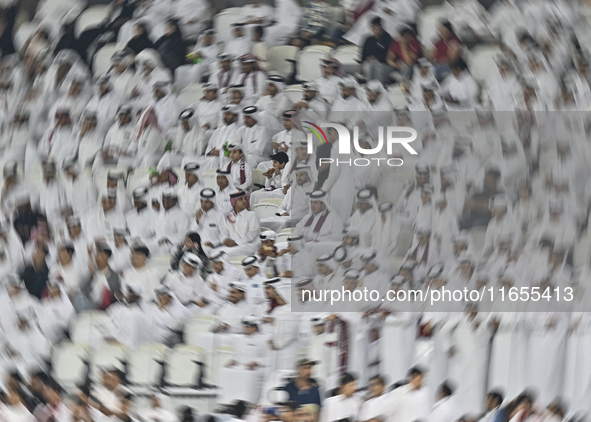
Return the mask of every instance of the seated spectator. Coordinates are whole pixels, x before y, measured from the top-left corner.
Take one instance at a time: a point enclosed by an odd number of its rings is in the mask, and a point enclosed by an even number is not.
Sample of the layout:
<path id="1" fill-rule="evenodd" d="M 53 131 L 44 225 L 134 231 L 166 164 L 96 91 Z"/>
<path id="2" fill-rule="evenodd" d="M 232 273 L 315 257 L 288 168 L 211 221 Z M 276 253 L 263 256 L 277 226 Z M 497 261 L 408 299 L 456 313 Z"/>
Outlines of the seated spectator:
<path id="1" fill-rule="evenodd" d="M 154 48 L 158 51 L 165 66 L 173 72 L 180 66 L 186 64 L 186 58 L 187 48 L 179 27 L 177 21 L 171 19 L 167 21 L 165 34 L 156 41 Z"/>
<path id="2" fill-rule="evenodd" d="M 306 6 L 299 22 L 298 36 L 291 41 L 291 44 L 300 48 L 303 48 L 311 44 L 316 44 L 321 40 L 325 33 L 327 27 L 329 27 L 331 14 L 330 5 L 321 0 L 311 0 Z"/>
<path id="3" fill-rule="evenodd" d="M 382 26 L 382 22 L 380 17 L 375 17 L 370 23 L 372 35 L 366 38 L 362 48 L 361 67 L 362 73 L 368 81 L 376 79 L 385 84 L 389 81 L 389 74 L 391 70 L 386 62 L 388 54 L 388 47 L 391 45 L 392 39 Z"/>
<path id="4" fill-rule="evenodd" d="M 414 66 L 419 58 L 422 57 L 422 50 L 420 44 L 416 38 L 414 32 L 410 29 L 404 29 L 401 32 L 399 37 L 390 43 L 386 60 L 387 65 L 395 70 L 397 78 L 394 79 L 409 80 L 412 78 Z"/>
<path id="5" fill-rule="evenodd" d="M 462 51 L 461 48 L 461 43 L 459 39 L 455 34 L 451 25 L 446 19 L 440 22 L 438 30 L 438 40 L 434 41 L 434 47 L 430 54 L 435 66 L 435 72 L 437 80 L 440 81 L 444 79 L 451 71 L 449 64 L 459 57 Z"/>

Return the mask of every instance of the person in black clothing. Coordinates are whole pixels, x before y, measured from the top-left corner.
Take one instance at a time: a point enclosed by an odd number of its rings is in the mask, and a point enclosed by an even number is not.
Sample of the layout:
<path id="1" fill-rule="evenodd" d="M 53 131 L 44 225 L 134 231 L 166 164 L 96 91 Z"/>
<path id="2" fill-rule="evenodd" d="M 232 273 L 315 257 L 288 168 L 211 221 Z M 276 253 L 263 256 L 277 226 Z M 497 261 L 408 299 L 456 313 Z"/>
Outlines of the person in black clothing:
<path id="1" fill-rule="evenodd" d="M 146 49 L 155 49 L 154 45 L 150 39 L 148 34 L 148 30 L 144 23 L 138 21 L 134 26 L 134 35 L 128 42 L 125 48 L 130 50 L 137 54 Z"/>
<path id="2" fill-rule="evenodd" d="M 173 253 L 170 265 L 173 270 L 178 270 L 180 266 L 180 263 L 186 253 L 189 252 L 197 254 L 204 264 L 204 268 L 207 261 L 207 257 L 201 246 L 201 239 L 199 234 L 195 232 L 189 232 L 186 236 L 184 244 L 179 245 Z"/>
<path id="3" fill-rule="evenodd" d="M 174 73 L 176 68 L 187 63 L 186 57 L 187 51 L 187 47 L 185 42 L 182 37 L 180 29 L 176 20 L 171 19 L 167 21 L 165 34 L 156 41 L 155 47 L 161 57 L 163 64 Z"/>
<path id="4" fill-rule="evenodd" d="M 23 244 L 25 244 L 31 237 L 31 233 L 41 226 L 47 227 L 47 222 L 45 216 L 33 210 L 31 206 L 30 197 L 25 194 L 18 198 L 17 203 L 17 208 L 14 219 L 13 225 Z"/>
<path id="5" fill-rule="evenodd" d="M 389 83 L 389 73 L 393 72 L 386 62 L 387 53 L 392 39 L 382 26 L 381 17 L 375 17 L 370 23 L 372 35 L 367 38 L 364 42 L 362 50 L 361 65 L 361 71 L 367 80 L 378 80 L 384 84 Z"/>
<path id="6" fill-rule="evenodd" d="M 46 261 L 46 256 L 48 253 L 47 247 L 38 247 L 34 253 L 31 261 L 25 267 L 20 276 L 24 283 L 27 290 L 31 295 L 40 299 L 45 291 L 47 286 L 49 271 Z"/>
<path id="7" fill-rule="evenodd" d="M 297 372 L 298 370 L 298 376 L 290 381 L 284 388 L 289 395 L 289 401 L 296 402 L 298 405 L 313 404 L 320 406 L 321 404 L 321 396 L 319 387 L 316 381 L 311 376 L 312 372 L 312 368 L 315 364 L 315 362 L 305 358 L 303 358 L 298 361 Z"/>

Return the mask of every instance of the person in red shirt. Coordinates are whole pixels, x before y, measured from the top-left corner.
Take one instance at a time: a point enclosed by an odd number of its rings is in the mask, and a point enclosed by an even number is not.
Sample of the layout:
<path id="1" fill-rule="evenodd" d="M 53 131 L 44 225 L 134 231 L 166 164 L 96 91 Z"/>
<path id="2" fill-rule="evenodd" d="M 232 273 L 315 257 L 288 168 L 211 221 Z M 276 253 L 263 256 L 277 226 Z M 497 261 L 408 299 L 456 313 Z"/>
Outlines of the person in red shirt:
<path id="1" fill-rule="evenodd" d="M 413 68 L 418 58 L 422 57 L 422 50 L 419 41 L 417 40 L 413 31 L 407 28 L 401 31 L 399 37 L 390 43 L 389 50 L 386 59 L 386 63 L 399 75 L 398 79 L 410 80 L 412 78 Z"/>
<path id="2" fill-rule="evenodd" d="M 442 80 L 451 73 L 449 64 L 456 60 L 461 54 L 462 50 L 460 41 L 454 32 L 451 24 L 446 20 L 441 20 L 439 26 L 438 31 L 440 36 L 434 44 L 434 48 L 430 53 L 431 58 L 435 66 L 435 74 L 438 81 Z"/>

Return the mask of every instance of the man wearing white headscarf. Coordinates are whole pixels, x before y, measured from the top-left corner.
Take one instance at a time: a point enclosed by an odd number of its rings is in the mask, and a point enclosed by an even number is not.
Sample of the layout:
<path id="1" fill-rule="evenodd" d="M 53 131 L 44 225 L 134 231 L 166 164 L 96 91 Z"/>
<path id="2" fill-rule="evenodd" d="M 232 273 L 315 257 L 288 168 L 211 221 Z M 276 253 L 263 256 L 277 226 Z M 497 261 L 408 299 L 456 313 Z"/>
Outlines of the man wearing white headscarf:
<path id="1" fill-rule="evenodd" d="M 265 281 L 265 293 L 267 300 L 265 303 L 260 305 L 259 314 L 263 322 L 263 331 L 269 334 L 268 346 L 272 353 L 271 359 L 273 370 L 292 369 L 300 347 L 298 332 L 299 332 L 299 314 L 291 312 L 291 282 L 276 278 Z"/>
<path id="2" fill-rule="evenodd" d="M 157 342 L 169 345 L 173 345 L 180 342 L 183 327 L 185 322 L 192 316 L 185 306 L 183 306 L 172 290 L 165 286 L 159 286 L 154 291 L 156 302 L 150 307 L 150 311 L 154 319 L 154 332 Z"/>
<path id="3" fill-rule="evenodd" d="M 549 109 L 553 109 L 555 101 L 559 92 L 560 87 L 556 77 L 548 68 L 547 62 L 544 56 L 540 53 L 532 53 L 527 56 L 529 68 L 523 73 L 527 76 L 533 79 L 531 80 L 538 88 L 537 94 L 540 100 L 544 102 Z"/>
<path id="4" fill-rule="evenodd" d="M 241 72 L 235 76 L 233 83 L 243 84 L 244 88 L 244 93 L 247 100 L 256 102 L 264 93 L 267 87 L 267 78 L 265 73 L 259 68 L 256 57 L 252 54 L 247 53 L 242 55 L 238 59 L 240 63 Z M 243 53 L 250 50 L 241 50 L 240 53 Z"/>
<path id="5" fill-rule="evenodd" d="M 106 131 L 115 121 L 117 111 L 122 101 L 118 94 L 114 91 L 112 82 L 107 74 L 103 74 L 97 78 L 95 87 L 96 91 L 95 95 L 89 100 L 87 107 L 97 111 L 97 119 L 100 125 L 101 131 Z"/>
<path id="6" fill-rule="evenodd" d="M 180 207 L 189 217 L 193 217 L 200 206 L 200 193 L 205 186 L 203 184 L 200 179 L 199 165 L 195 162 L 189 162 L 184 165 L 185 181 L 181 186 L 177 187 L 177 192 L 180 198 L 181 198 Z"/>
<path id="7" fill-rule="evenodd" d="M 215 201 L 217 209 L 225 216 L 233 212 L 233 208 L 230 199 L 230 194 L 237 192 L 237 190 L 234 186 L 231 172 L 226 170 L 218 169 L 216 173 Z"/>
<path id="8" fill-rule="evenodd" d="M 84 215 L 92 208 L 96 206 L 98 193 L 95 185 L 90 178 L 85 175 L 80 173 L 77 160 L 73 156 L 64 160 L 63 168 L 64 174 L 64 187 L 67 200 L 70 208 L 75 215 Z"/>
<path id="9" fill-rule="evenodd" d="M 278 210 L 276 217 L 266 217 L 261 220 L 261 225 L 269 228 L 279 233 L 286 225 L 291 224 L 292 227 L 298 224 L 310 210 L 310 201 L 309 194 L 313 191 L 314 185 L 314 178 L 310 166 L 296 167 L 294 171 L 295 177 L 295 183 L 289 187 Z"/>
<path id="10" fill-rule="evenodd" d="M 341 239 L 343 223 L 340 217 L 331 210 L 328 206 L 325 192 L 321 191 L 316 191 L 309 194 L 310 202 L 310 212 L 302 218 L 302 219 L 296 226 L 294 232 L 294 236 L 302 235 L 306 242 L 337 241 Z"/>
<path id="11" fill-rule="evenodd" d="M 320 95 L 318 83 L 314 81 L 302 83 L 303 92 L 303 96 L 301 100 L 293 104 L 293 108 L 298 112 L 301 121 L 322 122 L 326 119 L 328 112 L 328 105 Z"/>
<path id="12" fill-rule="evenodd" d="M 183 158 L 187 156 L 192 157 L 201 157 L 204 153 L 206 143 L 203 138 L 201 128 L 198 124 L 194 109 L 187 109 L 182 111 L 179 117 L 180 124 L 176 132 L 176 136 L 169 150 L 164 153 L 158 164 L 157 168 L 160 169 L 167 167 L 180 167 L 183 163 Z"/>
<path id="13" fill-rule="evenodd" d="M 147 187 L 138 187 L 132 192 L 134 208 L 125 213 L 126 226 L 132 239 L 140 239 L 143 243 L 156 248 L 156 220 L 158 216 L 156 212 L 149 203 L 149 193 Z"/>
<path id="14" fill-rule="evenodd" d="M 232 358 L 220 372 L 220 378 L 221 396 L 218 403 L 231 404 L 238 400 L 243 400 L 249 403 L 256 403 L 260 395 L 264 374 L 268 363 L 269 353 L 265 336 L 261 333 L 258 327 L 260 323 L 257 317 L 248 315 L 241 320 L 243 330 L 242 334 L 238 335 L 234 341 L 234 348 L 235 352 Z"/>
<path id="15" fill-rule="evenodd" d="M 366 84 L 367 98 L 367 102 L 364 108 L 364 113 L 363 118 L 356 124 L 364 128 L 373 140 L 378 140 L 378 130 L 380 126 L 386 127 L 392 123 L 392 118 L 393 106 L 388 96 L 388 94 L 382 83 L 376 80 L 372 80 Z"/>
<path id="16" fill-rule="evenodd" d="M 225 302 L 220 306 L 216 312 L 218 319 L 218 324 L 215 329 L 216 332 L 238 334 L 242 332 L 242 319 L 253 314 L 254 308 L 248 302 L 246 298 L 246 293 L 248 289 L 247 285 L 241 281 L 234 281 L 229 283 L 228 288 L 228 294 Z"/>
<path id="17" fill-rule="evenodd" d="M 177 123 L 180 112 L 177 102 L 176 97 L 172 92 L 172 87 L 169 80 L 159 80 L 154 82 L 153 87 L 153 107 L 157 117 L 158 125 L 164 132 L 172 128 Z"/>
<path id="18" fill-rule="evenodd" d="M 378 207 L 378 213 L 372 226 L 371 239 L 371 247 L 378 251 L 379 259 L 386 259 L 393 256 L 397 245 L 397 241 L 400 230 L 400 226 L 394 213 L 392 203 L 387 202 L 382 204 Z"/>
<path id="19" fill-rule="evenodd" d="M 260 109 L 256 106 L 247 106 L 242 111 L 244 121 L 244 125 L 239 128 L 236 134 L 237 143 L 242 144 L 247 158 L 252 167 L 256 168 L 262 161 L 266 161 L 272 150 L 272 146 L 270 140 L 270 135 L 266 125 L 264 123 Z"/>
<path id="20" fill-rule="evenodd" d="M 143 343 L 152 342 L 155 338 L 152 332 L 153 328 L 151 315 L 148 312 L 148 306 L 149 298 L 146 297 L 144 288 L 140 282 L 128 283 L 121 293 L 124 297 L 126 301 L 118 302 L 107 309 L 107 314 L 111 320 L 110 330 L 106 336 L 107 340 L 113 339 L 131 348 L 137 347 Z"/>
<path id="21" fill-rule="evenodd" d="M 121 156 L 131 156 L 135 151 L 135 147 L 132 142 L 134 133 L 134 128 L 132 112 L 133 108 L 128 104 L 122 104 L 117 111 L 117 120 L 108 130 L 104 139 L 103 148 L 103 153 L 105 160 L 116 160 Z"/>
<path id="22" fill-rule="evenodd" d="M 359 232 L 360 236 L 360 242 L 362 246 L 367 247 L 371 246 L 372 242 L 372 234 L 374 226 L 377 223 L 378 217 L 377 203 L 373 194 L 369 189 L 364 189 L 357 192 L 356 199 L 356 210 L 350 218 L 347 225 L 350 228 Z"/>
<path id="23" fill-rule="evenodd" d="M 131 100 L 131 93 L 133 86 L 133 81 L 136 76 L 136 71 L 130 66 L 133 62 L 133 58 L 131 54 L 127 54 L 124 50 L 113 54 L 111 57 L 112 68 L 109 70 L 108 75 L 113 86 L 113 89 L 122 101 L 127 102 Z"/>
<path id="24" fill-rule="evenodd" d="M 199 273 L 202 262 L 200 258 L 195 254 L 189 252 L 184 254 L 178 271 L 173 272 L 169 272 L 163 282 L 164 285 L 170 288 L 183 305 L 188 306 L 197 299 L 201 298 L 204 285 L 204 282 Z"/>
<path id="25" fill-rule="evenodd" d="M 84 218 L 84 227 L 86 227 L 90 238 L 102 237 L 108 240 L 113 240 L 113 227 L 125 227 L 125 219 L 121 208 L 117 201 L 117 192 L 113 189 L 109 189 L 102 192 L 100 196 L 101 203 L 91 209 Z"/>
<path id="26" fill-rule="evenodd" d="M 170 398 L 161 393 L 154 393 L 148 396 L 150 403 L 150 409 L 142 409 L 137 412 L 141 420 L 152 422 L 152 421 L 165 422 L 176 422 L 178 418 L 174 413 L 165 406 L 165 404 Z"/>
<path id="27" fill-rule="evenodd" d="M 509 110 L 513 110 L 517 104 L 517 100 L 521 94 L 521 86 L 518 79 L 512 62 L 507 57 L 501 56 L 496 58 L 497 67 L 497 71 L 493 71 L 487 78 L 484 83 L 481 96 L 483 105 L 490 107 L 490 109 L 500 111 Z"/>
<path id="28" fill-rule="evenodd" d="M 417 263 L 414 273 L 418 279 L 424 278 L 432 267 L 439 262 L 439 254 L 435 242 L 432 237 L 432 227 L 430 221 L 418 221 L 415 226 L 414 231 L 414 236 L 413 241 L 405 257 L 404 261 L 412 260 Z"/>
<path id="29" fill-rule="evenodd" d="M 57 109 L 66 108 L 70 110 L 71 117 L 73 121 L 78 122 L 83 110 L 86 108 L 91 96 L 90 90 L 86 85 L 88 76 L 84 73 L 74 73 L 71 78 L 71 82 L 65 95 L 59 97 L 51 107 L 49 111 L 48 118 L 49 122 L 54 120 Z"/>
<path id="30" fill-rule="evenodd" d="M 125 287 L 129 284 L 140 282 L 148 298 L 153 297 L 154 292 L 161 284 L 162 275 L 158 269 L 148 265 L 148 260 L 151 255 L 150 250 L 142 243 L 139 240 L 131 245 L 131 255 L 130 259 L 132 266 L 123 272 L 122 281 L 122 286 Z"/>
<path id="31" fill-rule="evenodd" d="M 226 90 L 233 84 L 236 79 L 238 72 L 232 65 L 233 57 L 227 53 L 220 53 L 217 57 L 218 64 L 219 69 L 211 74 L 208 81 L 208 84 L 217 86 L 221 96 L 226 93 Z"/>
<path id="32" fill-rule="evenodd" d="M 258 249 L 258 237 L 260 229 L 260 224 L 258 216 L 252 211 L 249 210 L 248 198 L 245 192 L 237 192 L 230 194 L 230 199 L 232 207 L 232 212 L 226 215 L 226 220 L 224 224 L 221 249 L 230 256 L 251 255 Z"/>
<path id="33" fill-rule="evenodd" d="M 168 188 L 162 191 L 162 208 L 156 220 L 156 237 L 160 246 L 163 250 L 167 250 L 172 246 L 179 244 L 184 240 L 188 230 L 189 222 L 188 213 L 186 213 L 179 207 L 179 195 L 173 188 Z M 194 212 L 193 210 L 190 214 Z"/>
<path id="34" fill-rule="evenodd" d="M 216 192 L 208 188 L 200 190 L 200 205 L 197 210 L 189 228 L 190 231 L 198 232 L 201 237 L 202 246 L 206 252 L 215 247 L 220 241 L 222 228 L 223 228 L 225 216 L 217 207 L 216 202 Z"/>
<path id="35" fill-rule="evenodd" d="M 72 78 L 76 75 L 86 75 L 85 80 L 90 80 L 88 69 L 79 56 L 75 51 L 69 49 L 58 52 L 53 62 L 47 71 L 43 74 L 38 82 L 41 84 L 44 97 L 50 101 L 54 101 L 66 93 L 70 87 Z"/>
<path id="36" fill-rule="evenodd" d="M 513 216 L 512 207 L 508 199 L 505 195 L 497 195 L 491 198 L 490 206 L 491 214 L 492 216 L 488 224 L 486 232 L 483 253 L 484 256 L 488 256 L 493 252 L 496 241 L 496 237 L 502 233 L 512 233 L 514 234 L 512 250 L 516 251 L 520 244 L 521 240 L 521 229 Z"/>
<path id="37" fill-rule="evenodd" d="M 460 110 L 473 109 L 478 103 L 479 86 L 467 69 L 467 65 L 461 58 L 457 58 L 454 62 L 450 63 L 451 74 L 447 78 L 443 80 L 441 87 L 444 92 L 443 96 L 448 110 Z"/>
<path id="38" fill-rule="evenodd" d="M 201 32 L 206 22 L 211 16 L 210 5 L 207 0 L 179 0 L 171 3 L 171 14 L 178 22 L 182 29 L 184 34 L 197 34 Z"/>
<path id="39" fill-rule="evenodd" d="M 198 123 L 201 128 L 201 135 L 206 146 L 215 129 L 216 129 L 221 118 L 221 112 L 223 104 L 218 95 L 219 86 L 215 83 L 209 83 L 203 86 L 205 96 L 196 103 L 191 106 L 195 111 L 198 118 Z M 205 152 L 205 146 L 199 155 L 203 155 Z"/>
<path id="40" fill-rule="evenodd" d="M 256 256 L 248 256 L 241 262 L 244 274 L 245 277 L 241 280 L 247 284 L 248 289 L 247 294 L 247 300 L 251 305 L 256 306 L 263 302 L 265 300 L 263 283 L 268 279 L 263 273 L 261 268 L 262 266 Z"/>
<path id="41" fill-rule="evenodd" d="M 282 120 L 282 116 L 284 111 L 290 108 L 290 102 L 288 97 L 282 92 L 285 88 L 285 82 L 283 78 L 277 75 L 273 75 L 268 77 L 266 88 L 262 95 L 255 104 L 259 109 L 262 121 L 272 136 L 283 129 Z"/>
<path id="42" fill-rule="evenodd" d="M 145 49 L 136 55 L 136 68 L 140 69 L 133 81 L 131 92 L 131 101 L 135 107 L 142 108 L 153 102 L 153 94 L 154 84 L 159 81 L 169 81 L 171 77 L 169 71 L 161 63 L 159 54 L 154 49 Z"/>
<path id="43" fill-rule="evenodd" d="M 47 218 L 49 224 L 54 225 L 59 224 L 62 219 L 62 213 L 66 211 L 68 207 L 66 192 L 63 184 L 56 174 L 56 165 L 54 161 L 48 161 L 43 164 L 43 172 L 39 195 L 39 201 L 38 205 L 40 210 Z"/>
<path id="44" fill-rule="evenodd" d="M 55 125 L 47 129 L 39 142 L 37 149 L 37 155 L 41 158 L 45 158 L 49 157 L 53 158 L 57 165 L 61 166 L 63 160 L 67 157 L 75 154 L 77 146 L 74 130 L 74 123 L 71 118 L 69 109 L 65 108 L 61 108 L 56 111 L 56 116 Z"/>
<path id="45" fill-rule="evenodd" d="M 240 125 L 236 122 L 240 113 L 237 105 L 227 105 L 222 108 L 222 125 L 218 126 L 211 136 L 205 151 L 207 157 L 203 162 L 204 169 L 217 168 L 225 168 L 229 161 L 229 157 L 225 156 L 228 144 L 241 143 L 239 133 Z"/>
<path id="46" fill-rule="evenodd" d="M 358 98 L 357 87 L 357 83 L 353 78 L 349 77 L 344 79 L 339 83 L 340 91 L 340 95 L 338 95 L 332 104 L 328 116 L 328 120 L 332 122 L 343 122 L 348 123 L 352 126 L 354 125 L 363 118 L 363 111 L 365 107 L 364 103 Z"/>

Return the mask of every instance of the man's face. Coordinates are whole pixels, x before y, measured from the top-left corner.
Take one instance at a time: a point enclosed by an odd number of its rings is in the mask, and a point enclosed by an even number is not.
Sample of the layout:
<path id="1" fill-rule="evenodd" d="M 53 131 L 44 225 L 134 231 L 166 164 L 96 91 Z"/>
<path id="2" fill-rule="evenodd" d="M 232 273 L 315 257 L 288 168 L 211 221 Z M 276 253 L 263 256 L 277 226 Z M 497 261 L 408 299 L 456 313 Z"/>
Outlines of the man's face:
<path id="1" fill-rule="evenodd" d="M 137 211 L 141 211 L 143 209 L 147 207 L 147 203 L 143 200 L 134 199 L 134 207 L 135 207 Z"/>
<path id="2" fill-rule="evenodd" d="M 278 89 L 274 83 L 268 83 L 267 88 L 267 90 L 272 97 L 273 97 L 278 94 Z"/>
<path id="3" fill-rule="evenodd" d="M 306 409 L 301 408 L 297 408 L 294 414 L 294 422 L 312 422 L 313 420 L 312 414 Z"/>
<path id="4" fill-rule="evenodd" d="M 307 151 L 307 147 L 305 146 L 297 146 L 295 149 L 296 155 L 298 160 L 300 161 L 304 161 L 308 159 L 309 157 L 309 155 Z"/>
<path id="5" fill-rule="evenodd" d="M 228 180 L 225 175 L 217 175 L 216 180 L 216 182 L 218 186 L 221 190 L 225 189 L 229 184 Z"/>
<path id="6" fill-rule="evenodd" d="M 237 121 L 237 115 L 236 115 L 233 113 L 229 112 L 225 112 L 224 115 L 224 122 L 226 125 L 230 125 Z"/>
<path id="7" fill-rule="evenodd" d="M 70 122 L 69 114 L 67 113 L 59 113 L 57 117 L 57 124 L 60 126 L 64 126 L 69 124 Z"/>
<path id="8" fill-rule="evenodd" d="M 232 303 L 235 304 L 241 301 L 244 297 L 244 293 L 239 290 L 235 288 L 231 288 L 229 294 L 228 300 Z"/>
<path id="9" fill-rule="evenodd" d="M 236 200 L 234 208 L 236 213 L 237 213 L 247 208 L 247 200 L 245 195 L 243 195 Z"/>
<path id="10" fill-rule="evenodd" d="M 190 277 L 195 273 L 196 269 L 196 268 L 189 264 L 185 262 L 183 262 L 182 265 L 182 271 L 185 276 Z"/>
<path id="11" fill-rule="evenodd" d="M 264 289 L 265 294 L 266 298 L 271 300 L 277 297 L 277 295 L 275 289 L 269 285 L 266 285 Z"/>
<path id="12" fill-rule="evenodd" d="M 219 261 L 215 261 L 213 262 L 212 263 L 212 267 L 217 274 L 219 274 L 224 270 L 224 266 L 223 262 Z"/>
<path id="13" fill-rule="evenodd" d="M 217 98 L 217 91 L 212 89 L 209 89 L 205 91 L 205 93 L 204 98 L 208 101 L 215 101 Z"/>
<path id="14" fill-rule="evenodd" d="M 296 181 L 298 185 L 302 186 L 310 181 L 309 176 L 307 172 L 303 171 L 299 172 L 296 172 Z"/>
<path id="15" fill-rule="evenodd" d="M 101 202 L 102 202 L 103 211 L 106 212 L 114 208 L 116 204 L 116 200 L 113 198 L 103 198 Z"/>
<path id="16" fill-rule="evenodd" d="M 244 73 L 248 74 L 252 72 L 254 68 L 254 67 L 252 63 L 247 63 L 243 62 L 241 65 L 241 69 L 242 73 Z"/>
<path id="17" fill-rule="evenodd" d="M 68 250 L 64 248 L 60 248 L 58 251 L 58 260 L 61 265 L 66 265 L 71 262 L 72 258 L 71 254 Z"/>
<path id="18" fill-rule="evenodd" d="M 102 251 L 98 251 L 94 256 L 96 264 L 101 267 L 103 267 L 107 264 L 108 260 L 108 254 Z"/>
<path id="19" fill-rule="evenodd" d="M 355 393 L 357 389 L 357 385 L 356 381 L 352 381 L 340 387 L 340 393 L 349 396 L 353 395 Z"/>
<path id="20" fill-rule="evenodd" d="M 82 87 L 80 83 L 76 81 L 74 81 L 70 86 L 68 92 L 68 96 L 73 97 L 77 96 L 80 92 Z"/>
<path id="21" fill-rule="evenodd" d="M 275 169 L 279 171 L 280 170 L 284 169 L 284 168 L 286 164 L 285 162 L 280 162 L 276 160 L 273 160 L 273 164 L 272 164 Z"/>
<path id="22" fill-rule="evenodd" d="M 222 60 L 220 63 L 221 67 L 224 72 L 226 72 L 229 70 L 230 70 L 231 65 L 231 61 L 226 59 L 227 60 Z"/>
<path id="23" fill-rule="evenodd" d="M 380 25 L 371 25 L 371 29 L 372 35 L 376 38 L 380 38 L 382 34 L 382 29 Z"/>
<path id="24" fill-rule="evenodd" d="M 298 372 L 299 376 L 306 379 L 311 377 L 312 369 L 312 365 L 300 365 L 298 368 Z"/>
<path id="25" fill-rule="evenodd" d="M 422 185 L 429 182 L 430 179 L 429 174 L 430 173 L 424 172 L 420 172 L 416 174 L 417 185 L 418 184 L 422 186 Z"/>
<path id="26" fill-rule="evenodd" d="M 341 89 L 341 93 L 343 98 L 346 99 L 352 95 L 353 95 L 355 89 L 344 86 Z"/>
<path id="27" fill-rule="evenodd" d="M 110 371 L 104 371 L 102 375 L 102 380 L 103 384 L 107 389 L 112 390 L 117 387 L 118 383 L 119 385 L 119 380 L 117 376 Z"/>
<path id="28" fill-rule="evenodd" d="M 213 208 L 214 205 L 212 201 L 201 199 L 201 209 L 206 212 Z"/>
<path id="29" fill-rule="evenodd" d="M 69 234 L 72 239 L 73 239 L 77 238 L 80 234 L 82 230 L 80 225 L 76 225 L 74 226 L 70 226 L 69 229 Z"/>
<path id="30" fill-rule="evenodd" d="M 130 123 L 131 121 L 131 114 L 129 113 L 123 113 L 118 116 L 118 121 L 121 126 L 123 126 Z"/>
<path id="31" fill-rule="evenodd" d="M 229 151 L 229 156 L 232 161 L 236 163 L 237 162 L 241 159 L 243 154 L 242 151 L 241 151 L 237 149 L 233 149 Z"/>
<path id="32" fill-rule="evenodd" d="M 283 118 L 283 126 L 286 131 L 291 131 L 292 127 L 292 123 L 291 119 L 287 118 Z"/>
<path id="33" fill-rule="evenodd" d="M 252 127 L 257 123 L 255 119 L 254 120 L 251 116 L 245 115 L 244 114 L 243 118 L 245 125 L 250 128 L 251 127 Z"/>
<path id="34" fill-rule="evenodd" d="M 233 100 L 238 103 L 241 102 L 244 96 L 243 92 L 239 89 L 233 89 L 231 92 L 232 100 Z"/>
<path id="35" fill-rule="evenodd" d="M 185 179 L 191 186 L 198 182 L 198 176 L 192 173 L 185 172 Z"/>
<path id="36" fill-rule="evenodd" d="M 163 197 L 162 202 L 163 206 L 165 210 L 168 210 L 172 208 L 177 205 L 178 200 L 174 197 Z"/>
<path id="37" fill-rule="evenodd" d="M 358 202 L 357 204 L 357 208 L 363 213 L 364 213 L 372 208 L 372 206 L 370 203 L 364 202 Z"/>
<path id="38" fill-rule="evenodd" d="M 332 270 L 327 266 L 323 263 L 318 263 L 317 266 L 318 273 L 324 276 L 326 276 L 332 273 Z"/>
<path id="39" fill-rule="evenodd" d="M 367 93 L 368 102 L 373 103 L 377 100 L 379 96 L 379 92 L 375 92 L 371 91 Z"/>
<path id="40" fill-rule="evenodd" d="M 310 101 L 315 98 L 316 94 L 316 91 L 310 90 L 305 90 L 303 96 L 303 97 L 305 101 Z"/>
<path id="41" fill-rule="evenodd" d="M 384 391 L 384 385 L 380 380 L 374 379 L 369 382 L 369 390 L 372 396 L 373 397 L 377 397 L 381 395 Z"/>
<path id="42" fill-rule="evenodd" d="M 138 268 L 144 266 L 146 262 L 146 256 L 142 253 L 138 251 L 132 251 L 131 254 L 131 263 L 134 268 Z"/>
<path id="43" fill-rule="evenodd" d="M 244 334 L 249 336 L 253 334 L 257 331 L 257 327 L 253 325 L 243 325 L 243 330 Z"/>
<path id="44" fill-rule="evenodd" d="M 259 267 L 254 266 L 250 265 L 252 266 L 245 267 L 244 271 L 246 275 L 250 278 L 254 277 L 259 271 Z"/>
<path id="45" fill-rule="evenodd" d="M 421 388 L 423 384 L 424 376 L 423 374 L 417 374 L 419 375 L 414 375 L 410 377 L 409 382 L 413 388 L 417 389 Z"/>
<path id="46" fill-rule="evenodd" d="M 325 205 L 323 202 L 319 201 L 314 201 L 314 200 L 310 202 L 310 206 L 313 214 L 316 214 L 324 211 L 326 206 Z"/>

